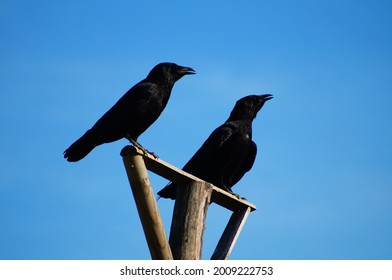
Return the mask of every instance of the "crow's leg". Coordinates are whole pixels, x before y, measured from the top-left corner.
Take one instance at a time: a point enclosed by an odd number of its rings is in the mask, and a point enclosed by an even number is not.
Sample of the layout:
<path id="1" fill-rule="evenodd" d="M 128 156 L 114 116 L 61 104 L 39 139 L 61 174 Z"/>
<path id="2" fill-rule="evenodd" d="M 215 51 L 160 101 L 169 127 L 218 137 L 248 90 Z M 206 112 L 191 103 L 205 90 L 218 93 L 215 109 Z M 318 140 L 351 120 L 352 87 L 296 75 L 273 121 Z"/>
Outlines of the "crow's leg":
<path id="1" fill-rule="evenodd" d="M 219 187 L 222 189 L 228 192 L 233 195 L 239 199 L 246 199 L 242 197 L 238 194 L 233 192 L 230 187 L 228 187 L 223 184 Z"/>
<path id="2" fill-rule="evenodd" d="M 149 151 L 140 144 L 138 142 L 127 135 L 126 138 L 136 147 L 143 151 L 144 154 L 146 155 L 150 154 L 151 155 L 156 159 L 158 159 L 158 156 L 154 153 Z"/>

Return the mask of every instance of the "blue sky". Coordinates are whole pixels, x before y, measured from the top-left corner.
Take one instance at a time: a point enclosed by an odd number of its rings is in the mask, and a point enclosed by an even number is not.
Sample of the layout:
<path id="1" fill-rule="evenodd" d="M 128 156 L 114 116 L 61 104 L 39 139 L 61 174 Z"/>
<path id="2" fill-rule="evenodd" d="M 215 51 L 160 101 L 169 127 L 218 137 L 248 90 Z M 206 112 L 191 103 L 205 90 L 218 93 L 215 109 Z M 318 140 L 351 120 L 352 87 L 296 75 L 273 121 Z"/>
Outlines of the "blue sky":
<path id="1" fill-rule="evenodd" d="M 253 168 L 233 189 L 259 207 L 250 216 L 231 255 L 231 259 L 392 259 L 392 233 L 392 85 L 392 4 L 388 1 L 184 1 L 14 1 L 3 0 L 0 4 L 1 55 L 0 78 L 0 128 L 2 132 L 0 150 L 0 259 L 150 259 L 149 254 L 120 155 L 121 148 L 128 144 L 126 140 L 100 146 L 79 163 L 67 163 L 61 153 L 81 135 L 134 84 L 144 78 L 156 63 L 168 61 L 195 68 L 198 74 L 184 77 L 175 85 L 168 105 L 159 119 L 138 140 L 168 163 L 182 167 L 213 130 L 227 118 L 236 100 L 248 94 L 273 93 L 275 98 L 265 105 L 253 124 L 253 137 L 258 146 L 258 156 Z M 210 257 L 231 213 L 212 204 L 209 209 L 205 234 L 203 259 Z M 162 199 L 158 202 L 167 231 L 170 225 L 173 202 Z M 168 182 L 151 173 L 152 188 L 157 191 Z"/>

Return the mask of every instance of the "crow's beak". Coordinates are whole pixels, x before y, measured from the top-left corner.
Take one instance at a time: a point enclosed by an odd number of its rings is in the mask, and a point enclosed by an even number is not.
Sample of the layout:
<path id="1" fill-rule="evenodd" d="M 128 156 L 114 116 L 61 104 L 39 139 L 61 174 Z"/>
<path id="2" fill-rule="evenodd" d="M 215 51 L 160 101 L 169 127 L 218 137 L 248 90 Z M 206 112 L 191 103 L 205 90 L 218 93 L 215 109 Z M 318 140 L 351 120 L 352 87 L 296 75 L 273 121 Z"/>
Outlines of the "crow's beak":
<path id="1" fill-rule="evenodd" d="M 179 73 L 182 75 L 196 74 L 196 72 L 193 68 L 187 67 L 182 67 L 179 69 Z"/>
<path id="2" fill-rule="evenodd" d="M 273 98 L 273 95 L 271 94 L 262 94 L 264 95 L 260 95 L 260 96 L 263 101 L 264 102 L 269 100 Z"/>
<path id="3" fill-rule="evenodd" d="M 273 98 L 273 95 L 269 94 L 263 94 L 259 96 L 259 104 L 257 104 L 257 110 L 260 110 L 263 106 L 265 102 Z"/>

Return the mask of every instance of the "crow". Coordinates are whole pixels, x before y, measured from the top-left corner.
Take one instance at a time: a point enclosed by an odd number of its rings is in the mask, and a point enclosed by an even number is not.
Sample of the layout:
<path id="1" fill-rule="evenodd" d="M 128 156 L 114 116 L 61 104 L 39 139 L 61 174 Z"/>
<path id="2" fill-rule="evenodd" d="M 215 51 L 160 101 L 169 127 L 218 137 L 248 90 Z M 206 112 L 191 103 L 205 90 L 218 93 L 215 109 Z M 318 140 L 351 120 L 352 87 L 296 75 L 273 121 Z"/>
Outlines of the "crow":
<path id="1" fill-rule="evenodd" d="M 252 122 L 255 118 L 258 112 L 263 106 L 266 101 L 270 100 L 273 96 L 268 93 L 263 95 L 249 95 L 238 100 L 226 122 L 214 130 L 208 138 L 200 148 L 186 164 L 183 168 L 183 170 L 195 176 L 237 196 L 231 189 L 252 167 L 256 158 L 257 148 L 256 144 L 252 140 Z M 158 192 L 159 197 L 174 199 L 176 198 L 176 184 L 171 183 Z"/>
<path id="2" fill-rule="evenodd" d="M 147 152 L 137 141 L 138 137 L 151 125 L 156 121 L 166 106 L 175 82 L 185 75 L 196 73 L 194 69 L 167 62 L 158 64 L 151 70 L 146 78 L 135 85 L 124 94 L 113 107 L 112 107 L 81 137 L 77 140 L 64 152 L 64 156 L 69 162 L 73 162 L 81 160 L 97 146 L 106 143 L 116 141 L 125 137 L 129 140 L 136 146 Z"/>

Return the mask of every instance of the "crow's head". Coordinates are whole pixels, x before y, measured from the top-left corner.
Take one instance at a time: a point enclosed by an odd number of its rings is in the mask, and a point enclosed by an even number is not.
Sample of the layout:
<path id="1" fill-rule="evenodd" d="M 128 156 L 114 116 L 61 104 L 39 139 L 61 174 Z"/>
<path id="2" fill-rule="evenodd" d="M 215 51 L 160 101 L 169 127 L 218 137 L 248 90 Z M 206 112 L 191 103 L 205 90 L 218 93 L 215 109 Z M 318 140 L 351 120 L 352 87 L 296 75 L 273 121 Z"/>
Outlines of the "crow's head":
<path id="1" fill-rule="evenodd" d="M 228 120 L 228 121 L 241 120 L 241 119 L 248 120 L 253 120 L 256 116 L 258 112 L 263 106 L 265 102 L 273 98 L 274 97 L 270 94 L 265 94 L 261 95 L 250 95 L 242 98 L 237 101 L 235 106 L 232 111 Z"/>
<path id="2" fill-rule="evenodd" d="M 197 72 L 192 68 L 188 67 L 180 66 L 174 63 L 165 62 L 163 63 L 157 64 L 150 72 L 147 77 L 147 79 L 149 79 L 162 83 L 173 84 L 178 80 L 185 75 L 194 74 Z"/>

